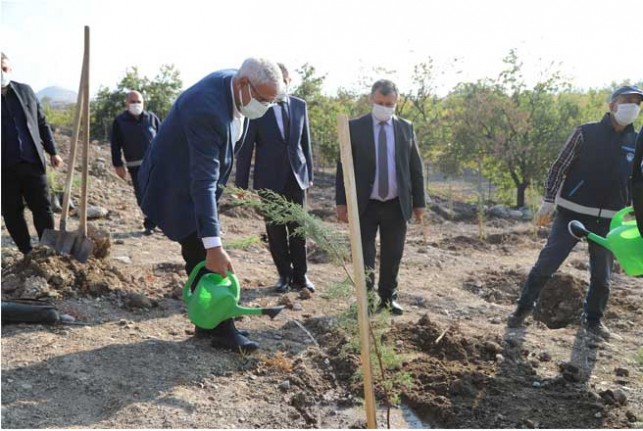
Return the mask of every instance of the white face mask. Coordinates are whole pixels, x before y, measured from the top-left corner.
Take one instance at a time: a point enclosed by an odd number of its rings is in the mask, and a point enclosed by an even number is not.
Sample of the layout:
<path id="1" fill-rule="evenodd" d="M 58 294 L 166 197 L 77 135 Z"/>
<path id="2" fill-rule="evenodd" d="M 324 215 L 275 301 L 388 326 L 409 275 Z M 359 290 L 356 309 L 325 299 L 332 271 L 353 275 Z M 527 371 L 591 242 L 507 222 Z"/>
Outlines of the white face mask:
<path id="1" fill-rule="evenodd" d="M 614 114 L 615 120 L 622 126 L 626 126 L 633 123 L 639 115 L 640 109 L 640 105 L 633 103 L 624 103 L 618 105 L 615 113 Z"/>
<path id="2" fill-rule="evenodd" d="M 380 122 L 387 122 L 393 115 L 395 111 L 395 106 L 391 107 L 387 107 L 382 105 L 373 104 L 372 111 L 373 116 Z"/>
<path id="3" fill-rule="evenodd" d="M 2 73 L 1 71 L 1 87 L 3 88 L 8 86 L 11 81 L 11 74 L 3 71 Z"/>
<path id="4" fill-rule="evenodd" d="M 256 119 L 262 117 L 268 110 L 273 104 L 267 103 L 262 103 L 253 97 L 250 91 L 251 101 L 246 105 L 241 105 L 239 110 L 243 116 L 249 119 Z M 242 92 L 240 88 L 239 93 L 239 99 L 241 104 L 243 103 Z M 251 88 L 248 86 L 249 92 Z"/>
<path id="5" fill-rule="evenodd" d="M 143 111 L 143 103 L 131 103 L 128 105 L 128 109 L 131 114 L 136 116 L 140 115 Z"/>

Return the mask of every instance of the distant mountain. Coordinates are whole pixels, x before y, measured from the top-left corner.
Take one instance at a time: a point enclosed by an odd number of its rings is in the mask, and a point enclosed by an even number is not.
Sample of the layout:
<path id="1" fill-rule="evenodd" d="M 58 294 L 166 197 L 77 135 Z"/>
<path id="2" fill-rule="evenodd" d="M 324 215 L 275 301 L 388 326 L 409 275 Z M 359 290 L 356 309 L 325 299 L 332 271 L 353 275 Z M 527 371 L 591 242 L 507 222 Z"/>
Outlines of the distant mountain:
<path id="1" fill-rule="evenodd" d="M 50 86 L 36 93 L 37 98 L 41 101 L 45 98 L 49 98 L 52 105 L 59 105 L 63 104 L 76 103 L 77 99 L 77 93 L 71 90 L 70 90 L 55 86 Z"/>

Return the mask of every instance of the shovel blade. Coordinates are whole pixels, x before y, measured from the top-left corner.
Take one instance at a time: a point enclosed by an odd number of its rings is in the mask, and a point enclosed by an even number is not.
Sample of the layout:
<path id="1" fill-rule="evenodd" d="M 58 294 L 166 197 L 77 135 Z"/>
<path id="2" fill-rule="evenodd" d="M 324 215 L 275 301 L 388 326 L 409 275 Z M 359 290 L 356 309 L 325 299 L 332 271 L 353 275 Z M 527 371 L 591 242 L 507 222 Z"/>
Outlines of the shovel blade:
<path id="1" fill-rule="evenodd" d="M 72 248 L 70 254 L 74 257 L 80 262 L 83 263 L 87 262 L 88 259 L 92 252 L 93 248 L 93 242 L 89 239 L 85 237 L 79 235 L 77 236 Z"/>

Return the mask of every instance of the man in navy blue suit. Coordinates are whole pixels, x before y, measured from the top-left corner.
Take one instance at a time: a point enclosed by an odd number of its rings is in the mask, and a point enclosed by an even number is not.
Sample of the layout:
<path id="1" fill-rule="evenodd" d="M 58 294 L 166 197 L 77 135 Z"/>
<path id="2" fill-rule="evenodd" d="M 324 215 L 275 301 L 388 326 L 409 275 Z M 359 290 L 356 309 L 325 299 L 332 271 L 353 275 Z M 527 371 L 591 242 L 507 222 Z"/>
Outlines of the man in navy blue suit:
<path id="1" fill-rule="evenodd" d="M 238 70 L 223 70 L 212 73 L 182 93 L 173 106 L 154 139 L 151 148 L 146 154 L 138 176 L 141 193 L 141 207 L 146 216 L 160 228 L 171 240 L 179 242 L 188 274 L 200 262 L 205 260 L 207 270 L 226 276 L 228 271 L 235 272 L 230 258 L 223 248 L 220 236 L 220 226 L 217 209 L 217 201 L 232 169 L 233 146 L 242 136 L 244 118 L 253 119 L 261 117 L 283 93 L 283 78 L 278 66 L 273 62 L 263 59 L 248 58 Z M 228 319 L 212 330 L 208 331 L 197 329 L 197 334 L 211 337 L 213 346 L 248 352 L 257 349 L 258 345 L 236 329 L 232 319 Z"/>
<path id="2" fill-rule="evenodd" d="M 306 191 L 313 183 L 313 169 L 307 106 L 304 100 L 289 95 L 285 97 L 261 118 L 249 121 L 248 129 L 237 158 L 236 186 L 248 189 L 250 167 L 253 153 L 255 153 L 253 186 L 255 190 L 270 190 L 283 196 L 289 201 L 304 206 Z M 299 225 L 295 223 L 276 224 L 266 219 L 266 227 L 271 255 L 279 274 L 275 289 L 279 292 L 287 292 L 291 287 L 296 290 L 307 289 L 314 292 L 314 286 L 307 276 L 306 239 L 293 233 Z M 289 73 L 283 64 L 279 64 L 286 87 L 290 81 Z"/>

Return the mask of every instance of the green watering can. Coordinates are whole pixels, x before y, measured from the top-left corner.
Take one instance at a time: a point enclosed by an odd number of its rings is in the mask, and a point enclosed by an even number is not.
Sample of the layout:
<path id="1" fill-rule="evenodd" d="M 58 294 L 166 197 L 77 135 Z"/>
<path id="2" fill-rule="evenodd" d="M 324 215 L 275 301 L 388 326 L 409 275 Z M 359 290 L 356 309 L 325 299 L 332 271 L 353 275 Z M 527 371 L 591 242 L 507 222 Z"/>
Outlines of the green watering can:
<path id="1" fill-rule="evenodd" d="M 216 273 L 207 273 L 200 278 L 195 289 L 191 292 L 191 287 L 200 270 L 205 267 L 205 262 L 200 262 L 192 271 L 183 289 L 183 300 L 186 305 L 189 319 L 197 326 L 204 329 L 213 329 L 225 320 L 244 315 L 267 315 L 273 318 L 280 313 L 284 306 L 280 306 L 268 308 L 261 308 L 243 307 L 238 305 L 240 294 L 238 279 L 232 272 L 225 278 Z"/>
<path id="2" fill-rule="evenodd" d="M 587 238 L 610 250 L 614 255 L 627 275 L 634 276 L 643 275 L 643 239 L 639 231 L 635 220 L 623 221 L 624 217 L 628 214 L 633 212 L 633 207 L 627 207 L 617 212 L 610 224 L 610 231 L 605 238 L 588 231 L 581 222 L 574 220 L 569 223 L 568 227 L 570 234 L 579 239 Z"/>

